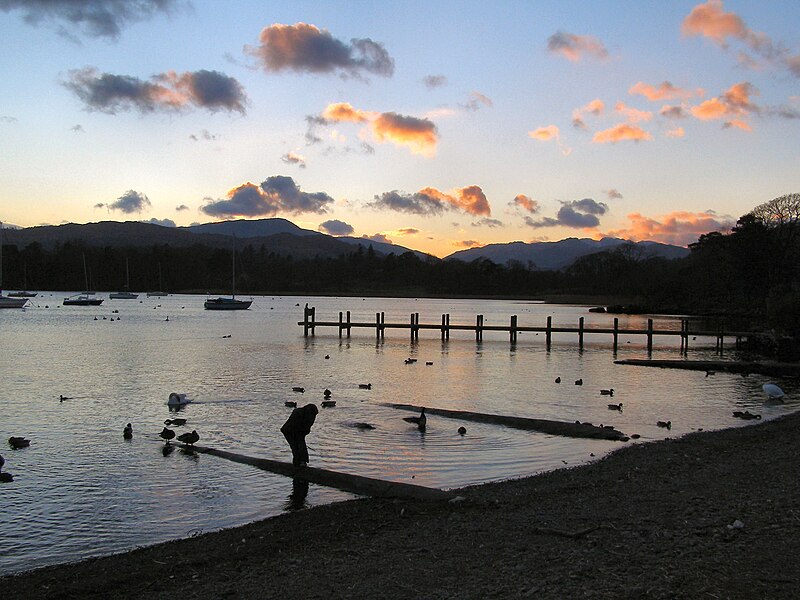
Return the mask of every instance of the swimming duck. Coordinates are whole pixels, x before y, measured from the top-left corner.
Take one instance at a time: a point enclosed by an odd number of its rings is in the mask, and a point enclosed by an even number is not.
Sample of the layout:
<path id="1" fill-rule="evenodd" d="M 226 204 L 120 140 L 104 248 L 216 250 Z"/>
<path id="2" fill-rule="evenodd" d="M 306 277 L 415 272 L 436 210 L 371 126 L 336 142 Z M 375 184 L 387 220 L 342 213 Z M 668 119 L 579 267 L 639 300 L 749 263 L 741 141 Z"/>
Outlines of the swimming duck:
<path id="1" fill-rule="evenodd" d="M 331 407 L 335 407 L 337 401 L 333 400 L 328 400 L 326 399 L 321 402 L 322 406 L 327 408 Z"/>
<path id="2" fill-rule="evenodd" d="M 582 378 L 575 380 L 575 385 L 581 386 L 582 384 L 583 386 L 583 382 Z"/>
<path id="3" fill-rule="evenodd" d="M 560 376 L 556 378 L 555 381 L 556 384 L 560 384 L 561 382 L 561 378 Z"/>
<path id="4" fill-rule="evenodd" d="M 60 402 L 62 402 L 66 400 L 70 400 L 72 399 L 71 397 L 67 397 L 62 395 L 59 396 Z"/>
<path id="5" fill-rule="evenodd" d="M 433 361 L 427 361 L 425 362 L 426 366 L 432 366 L 434 364 Z"/>
<path id="6" fill-rule="evenodd" d="M 622 402 L 618 404 L 608 404 L 608 409 L 622 412 L 623 406 Z"/>
<path id="7" fill-rule="evenodd" d="M 199 434 L 194 430 L 190 433 L 186 433 L 182 434 L 177 437 L 178 441 L 190 445 L 194 445 L 199 439 Z"/>
<path id="8" fill-rule="evenodd" d="M 10 473 L 4 472 L 0 472 L 0 482 L 6 483 L 8 482 L 12 482 L 13 480 L 13 475 Z"/>
<path id="9" fill-rule="evenodd" d="M 295 401 L 285 401 L 285 406 L 294 408 L 297 407 L 297 402 Z"/>
<path id="10" fill-rule="evenodd" d="M 614 393 L 614 388 L 609 388 L 611 389 L 601 389 L 600 392 L 601 395 L 605 395 L 613 397 Z"/>
<path id="11" fill-rule="evenodd" d="M 132 439 L 133 436 L 132 427 L 131 423 L 129 423 L 124 427 L 123 432 L 123 438 L 128 440 Z"/>
<path id="12" fill-rule="evenodd" d="M 748 411 L 734 411 L 733 416 L 747 420 L 757 419 L 761 419 L 761 415 L 759 414 L 752 413 Z"/>
<path id="13" fill-rule="evenodd" d="M 667 422 L 662 421 L 658 421 L 657 424 L 658 427 L 665 428 L 669 430 L 671 429 L 671 421 L 665 421 Z"/>
<path id="14" fill-rule="evenodd" d="M 371 382 L 366 384 L 360 384 L 358 385 L 359 389 L 366 389 L 371 390 L 372 386 Z"/>
<path id="15" fill-rule="evenodd" d="M 184 418 L 176 418 L 174 419 L 168 419 L 164 421 L 164 424 L 168 426 L 172 425 L 173 426 L 181 426 L 186 424 L 187 420 Z"/>
<path id="16" fill-rule="evenodd" d="M 171 430 L 166 427 L 164 427 L 160 433 L 159 436 L 166 441 L 167 445 L 170 441 L 175 438 L 175 432 Z"/>
<path id="17" fill-rule="evenodd" d="M 294 386 L 296 387 L 292 387 L 292 390 L 293 392 L 304 393 L 305 390 L 304 387 Z"/>
<path id="18" fill-rule="evenodd" d="M 323 393 L 323 394 L 326 399 L 331 397 L 332 393 L 331 390 L 330 390 L 326 388 Z"/>
<path id="19" fill-rule="evenodd" d="M 465 427 L 461 426 L 457 430 L 460 435 L 463 436 L 465 435 L 467 431 Z"/>
<path id="20" fill-rule="evenodd" d="M 24 448 L 30 446 L 30 440 L 20 436 L 13 436 L 8 439 L 9 446 L 14 449 L 19 449 Z"/>
<path id="21" fill-rule="evenodd" d="M 416 424 L 420 430 L 425 430 L 426 426 L 427 419 L 425 413 L 425 408 L 423 407 L 419 416 L 413 417 L 404 417 L 403 420 L 407 422 Z"/>

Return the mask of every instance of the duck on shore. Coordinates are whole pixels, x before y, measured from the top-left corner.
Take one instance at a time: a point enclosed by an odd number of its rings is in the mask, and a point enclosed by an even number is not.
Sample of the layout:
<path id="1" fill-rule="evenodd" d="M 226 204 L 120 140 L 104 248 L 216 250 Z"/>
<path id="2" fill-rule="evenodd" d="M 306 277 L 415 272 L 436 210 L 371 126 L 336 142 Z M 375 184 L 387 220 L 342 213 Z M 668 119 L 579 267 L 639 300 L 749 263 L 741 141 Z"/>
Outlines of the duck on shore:
<path id="1" fill-rule="evenodd" d="M 669 430 L 671 430 L 671 421 L 658 421 L 657 424 L 658 427 L 665 428 Z"/>

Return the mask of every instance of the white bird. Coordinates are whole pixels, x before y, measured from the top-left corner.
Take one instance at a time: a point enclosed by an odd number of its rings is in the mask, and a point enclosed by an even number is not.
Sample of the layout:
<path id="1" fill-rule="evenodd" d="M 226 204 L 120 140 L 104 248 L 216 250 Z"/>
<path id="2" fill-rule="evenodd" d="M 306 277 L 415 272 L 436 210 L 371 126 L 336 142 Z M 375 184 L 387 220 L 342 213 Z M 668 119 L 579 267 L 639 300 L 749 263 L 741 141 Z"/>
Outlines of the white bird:
<path id="1" fill-rule="evenodd" d="M 785 394 L 782 389 L 776 385 L 772 383 L 766 383 L 761 387 L 770 400 L 782 400 Z"/>

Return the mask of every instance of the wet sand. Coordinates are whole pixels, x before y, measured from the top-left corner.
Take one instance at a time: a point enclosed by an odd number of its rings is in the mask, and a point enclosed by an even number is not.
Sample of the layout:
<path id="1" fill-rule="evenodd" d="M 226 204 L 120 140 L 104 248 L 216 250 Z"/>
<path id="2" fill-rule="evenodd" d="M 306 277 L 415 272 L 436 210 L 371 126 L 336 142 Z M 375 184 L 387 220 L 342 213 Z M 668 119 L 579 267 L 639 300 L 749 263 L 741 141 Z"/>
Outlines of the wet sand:
<path id="1" fill-rule="evenodd" d="M 54 566 L 0 579 L 3 598 L 390 598 L 795 598 L 800 592 L 800 412 L 774 420 L 717 432 L 706 432 L 652 443 L 622 445 L 620 450 L 594 463 L 521 479 L 463 489 L 456 501 L 362 499 L 304 510 L 232 529 L 73 564 Z"/>

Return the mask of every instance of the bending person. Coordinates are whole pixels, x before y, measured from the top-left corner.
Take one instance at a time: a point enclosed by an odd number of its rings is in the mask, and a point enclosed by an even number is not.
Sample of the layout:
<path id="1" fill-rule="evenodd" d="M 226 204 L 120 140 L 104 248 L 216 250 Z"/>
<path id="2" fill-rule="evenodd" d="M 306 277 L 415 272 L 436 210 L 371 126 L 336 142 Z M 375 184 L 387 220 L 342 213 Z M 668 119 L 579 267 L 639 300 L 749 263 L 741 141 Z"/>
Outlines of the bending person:
<path id="1" fill-rule="evenodd" d="M 316 405 L 312 403 L 293 410 L 290 416 L 281 428 L 281 431 L 285 437 L 291 449 L 293 457 L 293 465 L 296 467 L 302 467 L 307 465 L 309 461 L 308 451 L 305 438 L 310 432 L 312 426 L 319 411 Z"/>

